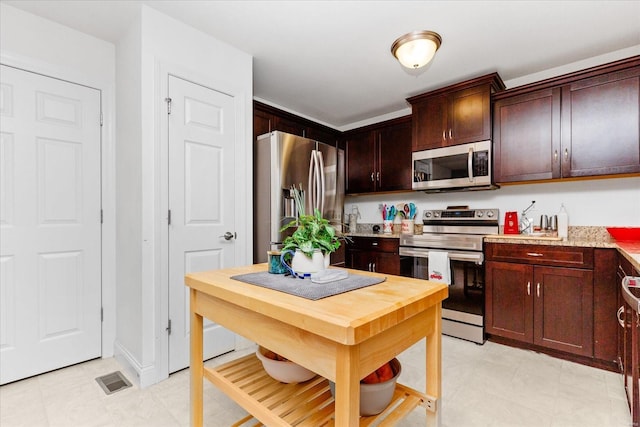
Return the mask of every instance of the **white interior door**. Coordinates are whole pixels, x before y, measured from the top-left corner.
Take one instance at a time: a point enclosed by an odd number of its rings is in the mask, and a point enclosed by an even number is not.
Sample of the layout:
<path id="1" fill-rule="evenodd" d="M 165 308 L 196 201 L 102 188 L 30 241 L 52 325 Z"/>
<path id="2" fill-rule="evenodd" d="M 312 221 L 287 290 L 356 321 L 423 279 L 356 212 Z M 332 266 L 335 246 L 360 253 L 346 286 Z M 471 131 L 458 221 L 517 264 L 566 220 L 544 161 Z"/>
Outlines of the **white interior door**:
<path id="1" fill-rule="evenodd" d="M 173 76 L 169 76 L 168 88 L 171 110 L 169 117 L 168 143 L 169 207 L 171 213 L 169 229 L 169 316 L 171 323 L 171 333 L 169 337 L 169 373 L 189 366 L 189 294 L 183 278 L 186 273 L 234 266 L 235 221 L 233 212 L 235 201 L 233 175 L 235 134 L 234 97 Z M 235 334 L 207 320 L 204 331 L 204 355 L 207 359 L 235 349 Z"/>
<path id="2" fill-rule="evenodd" d="M 0 384 L 9 382 L 101 356 L 101 169 L 100 92 L 94 89 L 2 65 L 0 75 L 1 88 L 0 113 Z"/>

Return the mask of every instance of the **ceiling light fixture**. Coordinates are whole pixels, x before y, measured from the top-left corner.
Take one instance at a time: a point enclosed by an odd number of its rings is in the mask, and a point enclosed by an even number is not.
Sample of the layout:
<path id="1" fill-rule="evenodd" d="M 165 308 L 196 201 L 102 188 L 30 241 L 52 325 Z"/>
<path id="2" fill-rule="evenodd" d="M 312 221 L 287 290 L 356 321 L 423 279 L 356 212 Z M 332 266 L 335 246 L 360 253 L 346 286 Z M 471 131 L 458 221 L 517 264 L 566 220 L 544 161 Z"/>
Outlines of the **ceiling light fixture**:
<path id="1" fill-rule="evenodd" d="M 406 34 L 395 40 L 391 47 L 391 52 L 404 67 L 415 69 L 420 68 L 426 65 L 431 61 L 443 41 L 440 35 L 431 31 L 420 30 Z"/>

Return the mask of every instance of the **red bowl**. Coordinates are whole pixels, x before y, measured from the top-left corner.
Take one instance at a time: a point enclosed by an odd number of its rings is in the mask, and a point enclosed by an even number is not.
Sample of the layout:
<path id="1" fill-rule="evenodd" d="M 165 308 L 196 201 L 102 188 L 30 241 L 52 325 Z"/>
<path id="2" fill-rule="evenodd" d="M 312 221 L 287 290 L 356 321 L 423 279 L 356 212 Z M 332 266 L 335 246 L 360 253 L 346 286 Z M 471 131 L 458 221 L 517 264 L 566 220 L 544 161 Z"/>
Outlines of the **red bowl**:
<path id="1" fill-rule="evenodd" d="M 640 241 L 640 227 L 607 227 L 607 230 L 612 237 L 617 241 Z"/>

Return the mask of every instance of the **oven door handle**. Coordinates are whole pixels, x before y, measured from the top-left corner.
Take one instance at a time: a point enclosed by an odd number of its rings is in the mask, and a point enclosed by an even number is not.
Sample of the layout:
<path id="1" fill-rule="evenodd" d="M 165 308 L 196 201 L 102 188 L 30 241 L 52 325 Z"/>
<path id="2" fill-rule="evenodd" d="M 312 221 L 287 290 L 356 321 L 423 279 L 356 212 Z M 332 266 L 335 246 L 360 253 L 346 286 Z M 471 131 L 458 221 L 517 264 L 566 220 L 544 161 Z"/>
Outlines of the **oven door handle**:
<path id="1" fill-rule="evenodd" d="M 473 167 L 473 156 L 474 152 L 473 147 L 470 147 L 468 153 L 467 165 L 468 169 L 468 176 L 469 182 L 474 182 Z"/>
<path id="2" fill-rule="evenodd" d="M 622 296 L 625 302 L 630 306 L 632 310 L 636 312 L 636 316 L 638 316 L 638 322 L 640 325 L 640 299 L 633 294 L 630 289 L 630 282 L 632 278 L 631 276 L 625 276 L 622 281 Z M 636 277 L 632 279 L 638 280 Z"/>
<path id="3" fill-rule="evenodd" d="M 482 252 L 466 252 L 448 251 L 449 259 L 454 261 L 473 262 L 480 265 L 484 262 L 484 257 Z M 423 249 L 419 249 L 407 247 L 399 247 L 399 255 L 404 256 L 409 256 L 423 258 L 429 258 L 429 250 Z"/>

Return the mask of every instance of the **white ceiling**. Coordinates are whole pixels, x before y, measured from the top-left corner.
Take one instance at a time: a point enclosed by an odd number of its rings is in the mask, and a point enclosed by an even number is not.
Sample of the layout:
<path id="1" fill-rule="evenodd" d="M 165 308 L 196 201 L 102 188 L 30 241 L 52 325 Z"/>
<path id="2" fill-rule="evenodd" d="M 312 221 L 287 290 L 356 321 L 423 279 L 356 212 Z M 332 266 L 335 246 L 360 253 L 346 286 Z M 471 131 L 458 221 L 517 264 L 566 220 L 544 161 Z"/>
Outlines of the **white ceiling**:
<path id="1" fill-rule="evenodd" d="M 3 2 L 117 44 L 120 35 L 134 17 L 139 4 L 143 3 L 254 56 L 254 97 L 342 130 L 357 122 L 407 109 L 407 97 L 470 78 L 497 71 L 505 81 L 623 49 L 640 45 L 640 1 L 296 1 L 51 1 L 8 1 Z M 400 35 L 418 29 L 437 31 L 444 40 L 433 62 L 417 75 L 405 71 L 390 53 L 390 45 Z"/>

